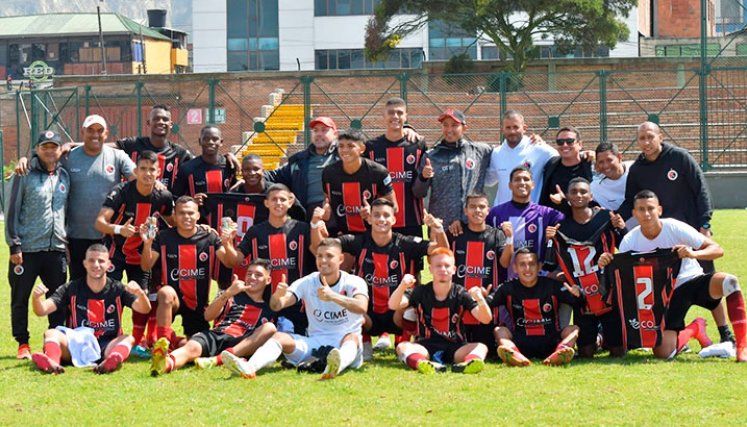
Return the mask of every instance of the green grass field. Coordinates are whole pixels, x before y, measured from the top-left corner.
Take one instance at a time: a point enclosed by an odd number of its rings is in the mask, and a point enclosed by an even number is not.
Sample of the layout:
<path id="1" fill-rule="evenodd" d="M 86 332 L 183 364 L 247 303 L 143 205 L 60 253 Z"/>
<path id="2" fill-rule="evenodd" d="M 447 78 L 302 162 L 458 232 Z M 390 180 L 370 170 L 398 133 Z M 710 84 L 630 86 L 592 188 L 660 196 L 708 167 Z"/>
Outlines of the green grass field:
<path id="1" fill-rule="evenodd" d="M 131 358 L 118 373 L 99 377 L 89 371 L 68 368 L 66 374 L 50 377 L 32 369 L 30 363 L 15 360 L 16 345 L 10 334 L 9 295 L 8 285 L 0 295 L 4 316 L 0 347 L 0 425 L 324 425 L 504 425 L 747 425 L 747 364 L 738 365 L 732 360 L 701 360 L 696 353 L 682 355 L 672 362 L 656 361 L 650 356 L 632 354 L 621 360 L 609 360 L 601 354 L 592 361 L 574 362 L 569 368 L 549 368 L 538 364 L 521 370 L 490 363 L 480 375 L 468 376 L 451 373 L 427 377 L 406 369 L 389 351 L 379 354 L 359 371 L 348 371 L 333 381 L 321 382 L 316 375 L 299 374 L 276 367 L 262 372 L 255 381 L 230 378 L 224 370 L 198 371 L 190 367 L 160 378 L 150 378 L 147 362 Z M 714 217 L 715 238 L 726 250 L 726 255 L 716 267 L 747 279 L 747 237 L 742 228 L 747 222 L 747 210 L 721 210 Z M 40 350 L 45 322 L 31 315 L 32 350 Z M 708 321 L 711 338 L 719 337 L 709 313 L 694 308 L 688 317 L 704 316 Z M 0 249 L 0 276 L 7 278 L 7 246 Z M 699 350 L 696 340 L 691 342 L 694 352 Z"/>

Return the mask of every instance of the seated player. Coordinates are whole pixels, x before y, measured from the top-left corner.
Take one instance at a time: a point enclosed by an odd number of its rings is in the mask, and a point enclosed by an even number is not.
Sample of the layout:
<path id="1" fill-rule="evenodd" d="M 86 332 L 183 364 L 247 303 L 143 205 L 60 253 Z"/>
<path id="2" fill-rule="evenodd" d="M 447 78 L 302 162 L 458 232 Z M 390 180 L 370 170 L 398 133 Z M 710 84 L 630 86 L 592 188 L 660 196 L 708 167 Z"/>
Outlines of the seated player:
<path id="1" fill-rule="evenodd" d="M 711 310 L 720 305 L 722 297 L 726 297 L 727 312 L 736 337 L 736 362 L 747 362 L 747 320 L 743 296 L 736 276 L 721 272 L 705 274 L 697 260 L 714 260 L 723 256 L 724 252 L 720 245 L 685 223 L 671 218 L 661 218 L 662 208 L 656 194 L 649 190 L 643 190 L 634 195 L 633 214 L 640 225 L 628 233 L 622 240 L 619 248 L 620 252 L 645 252 L 660 248 L 672 248 L 682 260 L 679 272 L 665 314 L 660 345 L 654 347 L 654 355 L 659 358 L 672 358 L 686 345 L 690 338 L 697 337 L 703 329 L 703 322 L 694 322 L 685 328 L 685 317 L 690 307 L 696 305 Z M 606 253 L 599 258 L 599 266 L 604 267 L 612 261 L 614 254 Z"/>
<path id="2" fill-rule="evenodd" d="M 494 332 L 498 347 L 498 355 L 504 363 L 510 366 L 527 366 L 531 364 L 529 358 L 543 358 L 544 365 L 566 365 L 571 361 L 575 353 L 573 348 L 579 335 L 579 327 L 574 325 L 560 329 L 558 313 L 560 302 L 574 306 L 583 306 L 584 300 L 579 287 L 538 276 L 540 266 L 536 254 L 527 248 L 522 248 L 514 254 L 514 269 L 518 277 L 502 284 L 493 293 L 488 299 L 490 307 L 506 306 L 515 326 L 513 333 L 507 328 L 502 326 L 495 328 Z"/>
<path id="3" fill-rule="evenodd" d="M 107 248 L 101 244 L 94 244 L 87 249 L 83 263 L 87 275 L 83 278 L 74 280 L 59 287 L 49 299 L 44 298 L 47 288 L 41 283 L 35 287 L 32 300 L 34 313 L 39 316 L 46 316 L 63 307 L 67 307 L 69 316 L 65 325 L 71 330 L 82 326 L 93 329 L 93 334 L 103 355 L 93 371 L 100 374 L 108 373 L 118 369 L 127 358 L 134 343 L 132 336 L 121 334 L 121 319 L 124 305 L 136 312 L 146 314 L 150 311 L 150 303 L 147 295 L 135 281 L 131 281 L 126 285 L 107 277 L 107 269 L 111 266 Z M 32 361 L 43 372 L 57 374 L 65 372 L 62 363 L 71 363 L 75 355 L 79 354 L 80 343 L 69 339 L 67 332 L 57 329 L 48 329 L 44 334 L 44 353 L 37 352 L 32 355 Z"/>
<path id="4" fill-rule="evenodd" d="M 339 270 L 343 260 L 342 248 L 339 240 L 334 238 L 326 238 L 319 243 L 316 253 L 316 261 L 318 272 L 312 273 L 294 282 L 289 286 L 285 281 L 279 283 L 270 301 L 270 306 L 275 312 L 294 305 L 299 300 L 303 301 L 308 319 L 307 336 L 277 332 L 246 361 L 225 350 L 221 355 L 224 366 L 228 369 L 244 378 L 255 378 L 257 371 L 272 364 L 283 354 L 290 363 L 297 366 L 311 357 L 314 351 L 324 346 L 334 347 L 328 352 L 326 367 L 321 379 L 332 379 L 349 366 L 356 368 L 362 366 L 361 335 L 361 328 L 368 303 L 368 293 L 364 279 Z"/>
<path id="5" fill-rule="evenodd" d="M 416 280 L 412 275 L 406 275 L 392 295 L 389 301 L 389 308 L 393 310 L 402 310 L 408 307 L 414 308 L 418 315 L 418 340 L 414 342 L 403 342 L 397 345 L 396 352 L 399 358 L 409 367 L 425 374 L 431 374 L 446 371 L 445 363 L 452 363 L 452 371 L 470 374 L 480 372 L 484 367 L 484 362 L 488 349 L 486 345 L 481 343 L 468 343 L 461 333 L 463 313 L 469 312 L 484 325 L 492 321 L 491 313 L 480 287 L 474 287 L 468 292 L 461 286 L 454 283 L 452 279 L 456 271 L 455 259 L 451 250 L 444 248 L 437 248 L 429 256 L 429 269 L 433 277 L 433 282 L 415 288 Z"/>
<path id="6" fill-rule="evenodd" d="M 151 375 L 155 376 L 171 372 L 194 360 L 197 367 L 206 368 L 222 364 L 221 352 L 227 351 L 240 356 L 250 355 L 277 331 L 274 324 L 275 315 L 264 298 L 265 288 L 270 282 L 270 264 L 268 260 L 256 258 L 250 262 L 244 282 L 234 275 L 232 285 L 219 295 L 205 310 L 205 321 L 215 321 L 215 327 L 210 330 L 197 333 L 182 347 L 170 353 L 168 351 L 169 344 L 166 338 L 161 338 L 155 343 L 151 365 Z"/>

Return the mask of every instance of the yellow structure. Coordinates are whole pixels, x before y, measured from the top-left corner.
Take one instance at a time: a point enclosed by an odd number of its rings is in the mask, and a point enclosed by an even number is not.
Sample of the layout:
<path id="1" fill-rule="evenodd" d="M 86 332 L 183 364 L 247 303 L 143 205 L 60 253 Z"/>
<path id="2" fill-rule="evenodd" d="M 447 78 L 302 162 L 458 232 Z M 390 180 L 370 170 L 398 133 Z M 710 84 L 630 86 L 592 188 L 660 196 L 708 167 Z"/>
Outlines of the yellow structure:
<path id="1" fill-rule="evenodd" d="M 283 104 L 275 106 L 264 121 L 265 132 L 250 134 L 249 142 L 240 153 L 240 157 L 249 154 L 256 154 L 262 157 L 265 169 L 270 170 L 278 167 L 283 157 L 285 157 L 289 146 L 295 144 L 297 140 L 298 133 L 304 129 L 304 106 L 300 104 Z"/>

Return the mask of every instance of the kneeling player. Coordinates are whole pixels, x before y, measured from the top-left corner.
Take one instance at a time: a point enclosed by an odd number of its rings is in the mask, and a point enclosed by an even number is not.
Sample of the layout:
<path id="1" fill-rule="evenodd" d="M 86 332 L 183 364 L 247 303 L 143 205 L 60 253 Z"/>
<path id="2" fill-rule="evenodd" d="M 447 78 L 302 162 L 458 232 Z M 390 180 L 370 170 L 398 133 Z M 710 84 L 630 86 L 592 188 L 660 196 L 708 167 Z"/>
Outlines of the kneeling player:
<path id="1" fill-rule="evenodd" d="M 318 271 L 295 281 L 290 286 L 284 281 L 278 285 L 270 301 L 270 307 L 276 312 L 293 305 L 299 300 L 303 301 L 308 319 L 307 336 L 277 332 L 246 361 L 225 350 L 221 355 L 225 367 L 244 378 L 254 378 L 257 371 L 273 363 L 283 354 L 291 364 L 297 365 L 312 357 L 312 352 L 324 346 L 334 347 L 327 355 L 327 364 L 321 379 L 332 379 L 349 366 L 360 367 L 363 361 L 361 347 L 361 328 L 368 303 L 368 295 L 366 283 L 363 279 L 340 270 L 343 259 L 342 247 L 339 240 L 334 238 L 326 238 L 319 243 L 316 253 L 316 260 Z"/>
<path id="2" fill-rule="evenodd" d="M 479 287 L 472 288 L 469 293 L 463 287 L 451 282 L 456 269 L 454 255 L 448 248 L 437 248 L 429 256 L 429 268 L 433 277 L 432 283 L 412 288 L 417 283 L 413 276 L 407 274 L 389 299 L 389 308 L 393 310 L 401 310 L 411 306 L 418 312 L 418 342 L 401 342 L 396 349 L 398 357 L 411 368 L 425 374 L 446 371 L 445 363 L 453 363 L 452 372 L 479 373 L 484 367 L 484 362 L 488 349 L 484 343 L 467 343 L 461 332 L 463 312 L 469 312 L 483 324 L 491 323 L 492 318 L 490 310 Z"/>
<path id="3" fill-rule="evenodd" d="M 578 286 L 571 286 L 548 278 L 538 276 L 539 266 L 537 255 L 524 247 L 514 254 L 514 270 L 518 277 L 499 286 L 488 299 L 491 307 L 506 306 L 515 326 L 513 334 L 507 327 L 496 327 L 494 333 L 498 346 L 498 355 L 505 364 L 512 366 L 527 366 L 531 363 L 527 357 L 545 358 L 543 363 L 547 365 L 564 365 L 570 363 L 575 353 L 573 349 L 579 334 L 579 327 L 574 325 L 560 329 L 558 315 L 559 303 L 564 303 L 576 307 L 583 307 L 584 299 Z"/>
<path id="4" fill-rule="evenodd" d="M 130 307 L 138 313 L 147 314 L 150 310 L 150 304 L 147 295 L 134 280 L 125 285 L 106 276 L 110 263 L 107 248 L 99 243 L 88 247 L 83 264 L 87 273 L 84 278 L 74 280 L 58 288 L 49 299 L 43 299 L 47 289 L 42 283 L 36 286 L 32 299 L 34 313 L 39 316 L 45 316 L 56 311 L 59 307 L 68 307 L 69 317 L 65 325 L 72 330 L 82 326 L 93 329 L 93 335 L 103 353 L 103 360 L 94 368 L 94 372 L 102 374 L 111 372 L 119 368 L 127 358 L 134 343 L 132 336 L 121 334 L 122 305 Z M 44 335 L 44 352 L 32 354 L 33 363 L 44 372 L 57 374 L 65 371 L 61 364 L 87 358 L 82 350 L 83 344 L 69 339 L 67 333 L 57 329 L 48 329 Z"/>
<path id="5" fill-rule="evenodd" d="M 270 282 L 270 264 L 268 260 L 258 258 L 251 261 L 246 272 L 246 282 L 240 280 L 234 274 L 231 286 L 219 295 L 205 310 L 205 319 L 210 322 L 217 318 L 213 329 L 195 334 L 185 345 L 170 353 L 168 352 L 169 342 L 166 338 L 161 338 L 155 343 L 151 365 L 151 375 L 155 376 L 171 372 L 193 361 L 200 368 L 208 368 L 222 364 L 221 351 L 227 351 L 242 356 L 251 354 L 277 331 L 274 324 L 275 314 L 264 300 L 264 290 Z"/>

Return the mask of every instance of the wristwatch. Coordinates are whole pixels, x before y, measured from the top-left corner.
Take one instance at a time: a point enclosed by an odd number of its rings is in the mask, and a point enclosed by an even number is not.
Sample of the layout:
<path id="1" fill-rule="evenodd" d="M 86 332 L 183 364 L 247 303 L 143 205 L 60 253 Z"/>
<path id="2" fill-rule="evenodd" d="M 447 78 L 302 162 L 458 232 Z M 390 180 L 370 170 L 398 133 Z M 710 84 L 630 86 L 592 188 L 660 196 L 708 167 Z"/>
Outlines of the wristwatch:
<path id="1" fill-rule="evenodd" d="M 706 230 L 710 230 L 711 228 L 711 224 L 709 222 L 705 222 L 707 223 L 704 223 L 701 227 Z"/>

